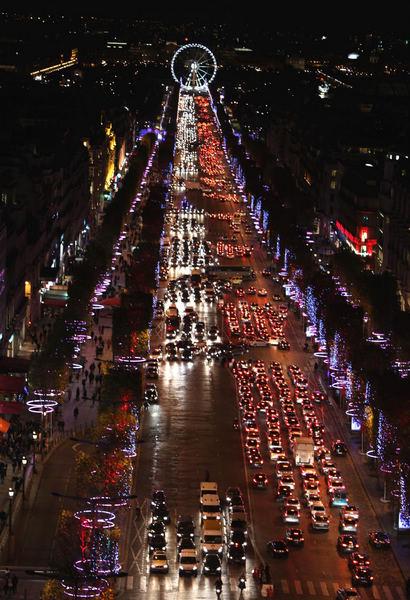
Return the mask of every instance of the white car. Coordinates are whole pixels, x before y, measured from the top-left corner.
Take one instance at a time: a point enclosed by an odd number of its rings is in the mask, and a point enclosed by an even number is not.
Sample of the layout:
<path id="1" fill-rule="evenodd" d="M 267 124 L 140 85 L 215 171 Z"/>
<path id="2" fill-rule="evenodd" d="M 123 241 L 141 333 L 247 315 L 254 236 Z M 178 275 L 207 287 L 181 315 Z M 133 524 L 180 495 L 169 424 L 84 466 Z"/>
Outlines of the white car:
<path id="1" fill-rule="evenodd" d="M 197 558 L 196 551 L 192 549 L 183 549 L 180 554 L 179 563 L 179 575 L 191 575 L 196 577 L 198 573 L 198 562 Z"/>
<path id="2" fill-rule="evenodd" d="M 300 521 L 300 515 L 299 511 L 296 507 L 288 506 L 290 505 L 285 505 L 283 512 L 282 518 L 284 523 L 299 523 Z"/>
<path id="3" fill-rule="evenodd" d="M 357 520 L 359 519 L 359 508 L 353 505 L 349 505 L 342 508 L 341 507 L 340 514 L 340 518 L 344 518 L 348 516 L 352 517 Z"/>
<path id="4" fill-rule="evenodd" d="M 327 515 L 323 515 L 319 513 L 311 513 L 311 517 L 312 527 L 315 530 L 329 530 L 329 518 Z"/>
<path id="5" fill-rule="evenodd" d="M 284 509 L 288 508 L 286 507 L 291 507 L 296 508 L 299 512 L 301 507 L 299 499 L 293 496 L 288 496 L 290 497 L 287 497 L 285 502 Z"/>
<path id="6" fill-rule="evenodd" d="M 310 510 L 311 514 L 315 513 L 316 514 L 322 514 L 326 515 L 326 511 L 325 507 L 323 503 L 319 501 L 320 502 L 314 501 L 310 506 Z"/>
<path id="7" fill-rule="evenodd" d="M 341 533 L 350 533 L 357 534 L 358 526 L 358 520 L 351 516 L 347 515 L 346 516 L 341 518 L 339 524 L 339 529 Z"/>

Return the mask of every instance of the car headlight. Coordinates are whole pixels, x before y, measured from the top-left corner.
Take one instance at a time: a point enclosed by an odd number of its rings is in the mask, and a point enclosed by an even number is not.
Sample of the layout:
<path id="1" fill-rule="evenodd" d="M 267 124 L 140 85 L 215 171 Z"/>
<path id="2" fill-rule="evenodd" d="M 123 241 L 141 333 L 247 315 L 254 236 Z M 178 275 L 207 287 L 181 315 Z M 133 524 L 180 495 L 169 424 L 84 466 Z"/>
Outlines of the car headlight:
<path id="1" fill-rule="evenodd" d="M 207 571 L 209 571 L 209 567 L 205 566 L 204 570 Z"/>
<path id="2" fill-rule="evenodd" d="M 193 569 L 195 572 L 197 570 L 197 566 L 194 566 Z"/>
<path id="3" fill-rule="evenodd" d="M 203 549 L 204 554 L 208 553 L 208 550 L 205 546 Z"/>

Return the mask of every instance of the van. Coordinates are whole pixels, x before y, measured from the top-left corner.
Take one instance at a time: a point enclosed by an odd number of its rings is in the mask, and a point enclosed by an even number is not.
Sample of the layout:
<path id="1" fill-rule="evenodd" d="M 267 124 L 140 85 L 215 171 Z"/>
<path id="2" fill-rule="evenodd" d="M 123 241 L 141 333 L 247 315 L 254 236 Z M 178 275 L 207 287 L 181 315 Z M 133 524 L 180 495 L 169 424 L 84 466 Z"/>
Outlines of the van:
<path id="1" fill-rule="evenodd" d="M 215 482 L 210 482 L 206 481 L 200 483 L 200 501 L 202 504 L 202 497 L 205 495 L 213 495 L 211 494 L 218 496 L 218 484 Z"/>
<path id="2" fill-rule="evenodd" d="M 212 519 L 221 520 L 221 506 L 219 496 L 215 494 L 205 494 L 202 496 L 201 507 L 201 517 L 203 521 L 208 519 Z"/>

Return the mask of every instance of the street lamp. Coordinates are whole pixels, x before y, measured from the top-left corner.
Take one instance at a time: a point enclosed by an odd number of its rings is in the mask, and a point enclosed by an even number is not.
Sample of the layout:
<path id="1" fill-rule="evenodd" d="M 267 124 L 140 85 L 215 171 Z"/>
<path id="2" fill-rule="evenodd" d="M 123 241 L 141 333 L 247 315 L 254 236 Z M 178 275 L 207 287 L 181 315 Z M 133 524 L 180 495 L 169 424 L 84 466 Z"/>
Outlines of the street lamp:
<path id="1" fill-rule="evenodd" d="M 36 445 L 38 437 L 38 435 L 36 431 L 33 431 L 32 435 L 33 441 L 33 473 L 37 473 L 35 464 L 36 456 Z"/>
<path id="2" fill-rule="evenodd" d="M 27 465 L 28 461 L 25 455 L 22 458 L 23 472 L 22 491 L 23 503 L 25 499 L 25 478 Z"/>
<path id="3" fill-rule="evenodd" d="M 9 497 L 9 546 L 12 533 L 12 505 L 15 492 L 14 491 L 12 487 L 9 487 L 8 493 Z"/>

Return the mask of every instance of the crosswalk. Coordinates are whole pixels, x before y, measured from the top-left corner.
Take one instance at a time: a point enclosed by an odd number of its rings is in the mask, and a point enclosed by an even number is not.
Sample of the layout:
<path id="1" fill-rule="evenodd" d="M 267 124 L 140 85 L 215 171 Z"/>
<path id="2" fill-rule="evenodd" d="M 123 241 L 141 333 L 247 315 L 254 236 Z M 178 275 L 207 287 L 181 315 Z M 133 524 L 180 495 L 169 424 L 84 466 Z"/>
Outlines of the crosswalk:
<path id="1" fill-rule="evenodd" d="M 289 596 L 303 600 L 307 598 L 321 598 L 331 600 L 335 598 L 337 590 L 341 587 L 350 587 L 350 582 L 339 582 L 281 579 L 274 582 L 275 597 L 284 597 Z M 171 574 L 165 575 L 155 575 L 127 576 L 126 589 L 142 592 L 176 592 L 180 589 L 186 592 L 186 579 Z M 360 592 L 362 600 L 405 600 L 405 594 L 403 586 L 397 585 L 374 584 L 371 588 L 361 588 Z M 200 576 L 191 580 L 192 592 L 209 590 L 213 595 L 213 579 Z M 225 591 L 238 593 L 238 579 L 232 577 L 226 578 L 222 577 Z M 247 580 L 247 590 L 257 589 L 255 583 L 251 580 Z"/>

